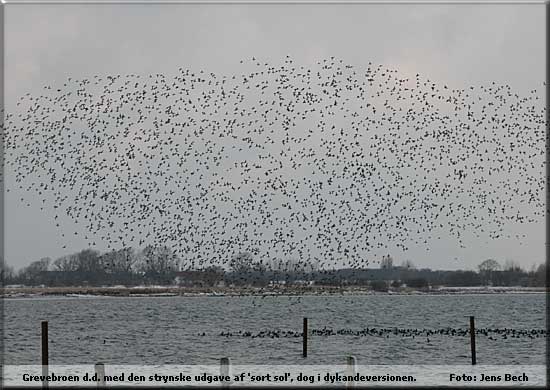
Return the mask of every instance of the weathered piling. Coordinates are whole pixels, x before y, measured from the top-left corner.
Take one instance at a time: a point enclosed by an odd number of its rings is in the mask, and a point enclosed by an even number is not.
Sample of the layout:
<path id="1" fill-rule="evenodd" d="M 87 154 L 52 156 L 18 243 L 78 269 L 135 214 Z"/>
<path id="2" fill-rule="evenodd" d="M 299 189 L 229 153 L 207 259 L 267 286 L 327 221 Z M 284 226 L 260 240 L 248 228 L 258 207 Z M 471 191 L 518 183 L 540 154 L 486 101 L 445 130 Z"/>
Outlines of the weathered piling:
<path id="1" fill-rule="evenodd" d="M 475 327 L 474 316 L 470 316 L 470 331 L 471 351 L 471 357 L 472 365 L 476 365 L 476 356 L 475 335 Z"/>
<path id="2" fill-rule="evenodd" d="M 308 335 L 308 320 L 305 316 L 303 319 L 303 356 L 304 358 L 307 357 Z"/>
<path id="3" fill-rule="evenodd" d="M 230 358 L 228 357 L 224 357 L 220 359 L 220 375 L 223 376 L 230 376 Z M 230 383 L 231 382 L 225 381 L 222 382 L 222 387 L 228 387 Z"/>
<path id="4" fill-rule="evenodd" d="M 104 364 L 102 363 L 96 363 L 95 366 L 95 373 L 97 378 L 97 387 L 100 388 L 104 388 L 105 386 L 105 371 Z"/>
<path id="5" fill-rule="evenodd" d="M 48 321 L 42 321 L 41 326 L 41 352 L 42 370 L 42 374 L 45 378 L 42 383 L 43 388 L 48 388 L 48 382 L 46 378 L 48 374 L 48 367 L 49 363 L 48 352 Z"/>
<path id="6" fill-rule="evenodd" d="M 354 376 L 356 373 L 356 358 L 353 356 L 347 356 L 346 361 L 347 362 L 346 375 L 350 376 Z M 355 385 L 354 381 L 349 381 L 345 384 L 347 388 L 353 388 L 356 386 Z"/>

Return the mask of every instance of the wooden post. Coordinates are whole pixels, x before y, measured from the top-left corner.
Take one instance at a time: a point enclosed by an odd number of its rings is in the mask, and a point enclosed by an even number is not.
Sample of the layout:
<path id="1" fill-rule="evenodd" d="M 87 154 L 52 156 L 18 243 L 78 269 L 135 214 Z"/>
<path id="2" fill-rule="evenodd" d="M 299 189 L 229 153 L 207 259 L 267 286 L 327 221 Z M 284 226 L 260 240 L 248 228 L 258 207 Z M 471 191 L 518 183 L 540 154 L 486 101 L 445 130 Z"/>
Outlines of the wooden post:
<path id="1" fill-rule="evenodd" d="M 303 319 L 303 356 L 304 358 L 307 357 L 307 349 L 308 325 L 308 320 L 305 316 Z"/>
<path id="2" fill-rule="evenodd" d="M 41 321 L 41 349 L 42 357 L 41 355 L 42 365 L 42 375 L 47 378 L 48 372 L 48 364 L 49 366 L 48 357 L 48 321 Z M 42 383 L 44 388 L 48 388 L 48 382 L 46 378 Z"/>
<path id="3" fill-rule="evenodd" d="M 475 329 L 474 316 L 470 316 L 470 330 L 471 350 L 471 355 L 472 365 L 476 365 L 476 357 L 475 336 Z"/>
<path id="4" fill-rule="evenodd" d="M 347 370 L 346 374 L 349 376 L 354 376 L 356 373 L 356 358 L 353 356 L 349 356 L 346 358 L 347 362 Z M 353 388 L 356 386 L 355 385 L 354 381 L 349 381 L 345 384 L 347 388 Z"/>
<path id="5" fill-rule="evenodd" d="M 96 363 L 95 366 L 95 375 L 96 373 L 98 379 L 97 383 L 97 387 L 100 388 L 104 388 L 105 386 L 105 371 L 104 364 L 102 363 Z"/>
<path id="6" fill-rule="evenodd" d="M 230 359 L 229 357 L 225 357 L 220 359 L 220 374 L 223 376 L 230 376 Z M 231 382 L 223 381 L 222 383 L 222 387 L 228 387 L 230 383 Z"/>

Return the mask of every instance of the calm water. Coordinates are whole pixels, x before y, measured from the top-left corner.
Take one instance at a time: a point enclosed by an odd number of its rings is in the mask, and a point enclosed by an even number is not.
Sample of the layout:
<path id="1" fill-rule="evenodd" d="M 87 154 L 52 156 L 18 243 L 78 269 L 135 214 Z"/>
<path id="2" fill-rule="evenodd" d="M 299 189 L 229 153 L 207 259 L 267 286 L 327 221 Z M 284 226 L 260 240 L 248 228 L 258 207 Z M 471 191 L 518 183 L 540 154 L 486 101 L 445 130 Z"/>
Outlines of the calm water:
<path id="1" fill-rule="evenodd" d="M 365 296 L 250 297 L 37 298 L 4 300 L 5 364 L 40 364 L 40 321 L 49 320 L 50 364 L 89 364 L 100 361 L 110 364 L 217 364 L 220 357 L 230 356 L 234 364 L 341 364 L 344 356 L 354 354 L 359 364 L 468 364 L 470 357 L 469 337 L 434 335 L 427 342 L 426 337 L 380 336 L 311 336 L 309 354 L 305 362 L 301 356 L 302 338 L 263 338 L 221 337 L 220 332 L 279 330 L 302 331 L 302 317 L 309 317 L 310 328 L 359 329 L 371 327 L 428 328 L 467 328 L 469 315 L 476 316 L 476 326 L 490 328 L 545 329 L 545 294 L 497 294 L 490 295 L 400 296 L 377 295 Z M 545 364 L 546 338 L 512 338 L 492 340 L 480 334 L 476 339 L 478 364 Z"/>

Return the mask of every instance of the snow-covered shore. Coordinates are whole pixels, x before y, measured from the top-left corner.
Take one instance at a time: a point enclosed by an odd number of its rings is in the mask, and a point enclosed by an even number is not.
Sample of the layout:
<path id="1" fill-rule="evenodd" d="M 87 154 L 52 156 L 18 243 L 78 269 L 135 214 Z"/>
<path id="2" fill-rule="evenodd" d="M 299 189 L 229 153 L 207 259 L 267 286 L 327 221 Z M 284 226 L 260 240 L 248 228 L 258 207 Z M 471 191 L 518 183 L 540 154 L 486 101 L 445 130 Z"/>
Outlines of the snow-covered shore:
<path id="1" fill-rule="evenodd" d="M 186 288 L 170 286 L 137 286 L 127 287 L 123 286 L 97 287 L 43 287 L 5 286 L 2 292 L 2 298 L 68 297 L 72 298 L 119 297 L 151 297 L 184 296 L 190 297 L 203 296 L 266 296 L 342 295 L 439 295 L 472 294 L 512 294 L 545 293 L 549 290 L 544 287 L 507 287 L 487 286 L 465 287 L 448 287 L 442 286 L 426 290 L 418 290 L 407 288 L 396 289 L 385 292 L 374 291 L 365 287 L 346 286 L 348 287 L 320 286 L 272 288 L 239 287 L 209 288 Z"/>

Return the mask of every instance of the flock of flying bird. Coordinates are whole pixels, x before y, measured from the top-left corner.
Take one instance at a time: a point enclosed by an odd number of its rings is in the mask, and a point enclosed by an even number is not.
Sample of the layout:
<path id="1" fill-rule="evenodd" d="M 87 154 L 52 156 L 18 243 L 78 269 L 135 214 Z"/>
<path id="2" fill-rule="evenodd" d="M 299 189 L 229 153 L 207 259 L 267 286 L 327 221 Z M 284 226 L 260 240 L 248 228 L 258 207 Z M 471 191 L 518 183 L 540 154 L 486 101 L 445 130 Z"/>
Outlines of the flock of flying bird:
<path id="1" fill-rule="evenodd" d="M 420 77 L 406 78 L 394 70 L 370 64 L 361 70 L 332 57 L 310 66 L 299 66 L 289 57 L 274 65 L 254 59 L 241 62 L 242 74 L 226 75 L 180 68 L 175 76 L 126 74 L 69 79 L 56 86 L 45 86 L 41 94 L 24 94 L 4 120 L 5 165 L 16 187 L 6 189 L 22 193 L 20 200 L 29 205 L 38 198 L 42 208 L 53 207 L 58 228 L 67 217 L 81 227 L 70 235 L 83 235 L 90 246 L 107 244 L 110 249 L 147 244 L 170 247 L 191 266 L 226 264 L 236 253 L 249 252 L 262 264 L 275 259 L 297 259 L 296 264 L 318 264 L 321 269 L 337 265 L 362 268 L 374 252 L 383 252 L 393 245 L 407 251 L 411 245 L 429 246 L 433 239 L 450 236 L 459 244 L 475 236 L 486 239 L 515 238 L 506 228 L 511 224 L 540 222 L 544 216 L 546 112 L 536 90 L 518 94 L 510 85 L 491 84 L 457 89 Z"/>

